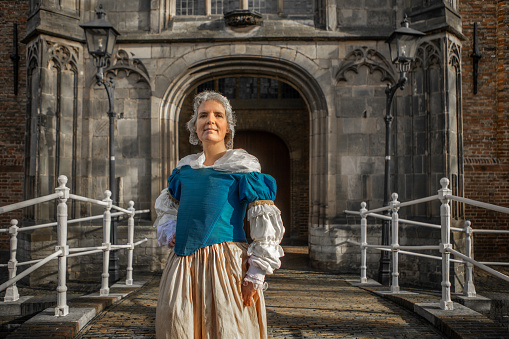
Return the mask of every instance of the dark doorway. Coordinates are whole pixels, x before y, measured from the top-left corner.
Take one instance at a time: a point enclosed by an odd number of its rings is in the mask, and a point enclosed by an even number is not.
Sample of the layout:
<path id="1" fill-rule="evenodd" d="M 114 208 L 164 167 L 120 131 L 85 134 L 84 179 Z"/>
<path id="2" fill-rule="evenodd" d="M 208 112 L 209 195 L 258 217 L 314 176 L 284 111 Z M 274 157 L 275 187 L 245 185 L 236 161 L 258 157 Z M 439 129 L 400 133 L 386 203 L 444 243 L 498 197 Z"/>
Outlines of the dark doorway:
<path id="1" fill-rule="evenodd" d="M 276 206 L 281 210 L 282 218 L 286 231 L 287 235 L 292 234 L 291 229 L 291 179 L 289 150 L 283 141 L 278 137 L 271 133 L 260 131 L 240 131 L 235 134 L 234 143 L 234 148 L 243 148 L 249 153 L 257 157 L 260 162 L 263 173 L 271 175 L 277 181 L 277 194 L 275 202 Z M 247 222 L 245 228 L 247 236 L 249 234 L 249 226 Z"/>

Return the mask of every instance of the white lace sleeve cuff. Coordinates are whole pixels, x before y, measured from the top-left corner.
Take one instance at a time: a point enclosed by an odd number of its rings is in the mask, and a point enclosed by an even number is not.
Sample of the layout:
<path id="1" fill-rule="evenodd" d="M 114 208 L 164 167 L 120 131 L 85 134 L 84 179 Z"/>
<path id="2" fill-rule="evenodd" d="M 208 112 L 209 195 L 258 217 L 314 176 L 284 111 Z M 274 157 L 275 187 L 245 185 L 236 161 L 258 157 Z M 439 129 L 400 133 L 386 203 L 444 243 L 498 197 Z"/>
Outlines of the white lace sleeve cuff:
<path id="1" fill-rule="evenodd" d="M 250 222 L 251 236 L 253 240 L 248 249 L 248 253 L 249 257 L 248 262 L 250 267 L 255 267 L 265 274 L 272 274 L 274 270 L 279 268 L 281 264 L 280 259 L 284 254 L 282 247 L 279 244 L 283 237 L 285 230 L 281 218 L 281 212 L 271 201 L 272 205 L 267 203 L 256 204 L 249 208 L 248 213 L 248 218 Z"/>
<path id="2" fill-rule="evenodd" d="M 157 228 L 158 245 L 162 246 L 167 246 L 169 242 L 176 232 L 176 222 L 178 211 L 178 202 L 170 197 L 169 193 L 167 188 L 162 190 L 160 196 L 156 200 L 155 207 L 157 218 L 153 226 Z"/>
<path id="3" fill-rule="evenodd" d="M 167 223 L 169 220 L 176 219 L 178 212 L 178 202 L 170 197 L 167 187 L 166 189 L 162 190 L 160 196 L 156 200 L 155 204 L 155 208 L 157 216 L 156 220 L 153 226 L 156 227 L 163 224 Z"/>
<path id="4" fill-rule="evenodd" d="M 176 219 L 172 219 L 167 222 L 168 223 L 158 225 L 157 227 L 157 231 L 158 241 L 159 246 L 168 246 L 168 245 L 170 241 L 176 233 Z"/>
<path id="5" fill-rule="evenodd" d="M 245 277 L 244 278 L 244 282 L 242 283 L 246 284 L 248 282 L 254 283 L 253 284 L 256 289 L 266 290 L 267 288 L 267 284 L 268 283 L 264 282 L 265 278 L 265 271 L 264 271 L 253 265 L 251 265 L 248 270 Z"/>

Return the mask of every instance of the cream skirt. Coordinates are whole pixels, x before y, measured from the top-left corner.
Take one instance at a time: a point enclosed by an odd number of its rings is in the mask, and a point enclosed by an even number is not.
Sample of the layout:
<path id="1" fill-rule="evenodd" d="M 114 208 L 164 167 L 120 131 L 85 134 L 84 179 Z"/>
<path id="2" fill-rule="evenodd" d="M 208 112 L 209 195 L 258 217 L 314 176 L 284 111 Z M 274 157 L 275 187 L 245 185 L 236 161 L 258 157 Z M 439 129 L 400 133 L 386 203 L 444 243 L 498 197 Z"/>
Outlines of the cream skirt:
<path id="1" fill-rule="evenodd" d="M 203 248 L 189 256 L 179 256 L 171 251 L 161 279 L 156 315 L 156 335 L 158 339 L 217 338 L 231 339 L 240 338 L 251 338 L 255 339 L 267 337 L 265 305 L 263 294 L 260 290 L 255 297 L 251 306 L 245 307 L 242 300 L 241 287 L 242 281 L 247 269 L 247 244 L 241 243 L 228 242 L 213 245 Z"/>

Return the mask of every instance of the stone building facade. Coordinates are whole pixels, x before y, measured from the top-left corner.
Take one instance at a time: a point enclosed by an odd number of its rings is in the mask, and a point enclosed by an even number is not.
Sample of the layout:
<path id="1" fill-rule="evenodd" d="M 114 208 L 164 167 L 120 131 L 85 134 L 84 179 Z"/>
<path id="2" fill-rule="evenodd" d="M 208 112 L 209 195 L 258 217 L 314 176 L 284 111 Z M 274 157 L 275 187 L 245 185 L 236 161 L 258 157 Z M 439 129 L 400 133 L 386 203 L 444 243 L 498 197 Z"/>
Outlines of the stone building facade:
<path id="1" fill-rule="evenodd" d="M 275 176 L 280 184 L 279 202 L 287 230 L 284 241 L 288 244 L 309 244 L 311 261 L 316 266 L 344 272 L 358 272 L 358 248 L 335 246 L 346 239 L 358 237 L 357 221 L 345 215 L 343 210 L 358 210 L 363 200 L 371 208 L 380 207 L 383 203 L 385 86 L 396 82 L 399 76 L 389 59 L 386 39 L 407 14 L 413 27 L 427 34 L 422 40 L 405 89 L 397 93 L 393 103 L 393 189 L 403 201 L 436 194 L 441 177 L 448 177 L 454 194 L 465 195 L 462 89 L 462 46 L 466 41 L 462 31 L 459 0 L 326 0 L 250 2 L 211 0 L 140 0 L 124 1 L 102 0 L 108 19 L 120 32 L 115 53 L 106 71 L 115 80 L 115 110 L 120 114 L 115 124 L 119 201 L 122 207 L 134 199 L 137 209 L 150 208 L 179 158 L 196 150 L 188 144 L 184 125 L 189 116 L 192 97 L 199 90 L 209 88 L 221 91 L 230 98 L 238 116 L 236 147 L 243 147 L 259 157 L 266 172 Z M 30 0 L 28 6 L 26 42 L 26 126 L 24 180 L 25 197 L 29 198 L 53 192 L 58 175 L 67 174 L 72 193 L 101 199 L 108 185 L 108 103 L 104 89 L 96 85 L 94 75 L 96 70 L 84 44 L 84 36 L 79 24 L 93 19 L 100 2 L 95 0 Z M 137 252 L 135 265 L 143 269 L 158 270 L 164 265 L 165 250 L 157 247 L 154 231 L 147 216 L 137 221 L 137 236 L 150 238 Z M 402 284 L 439 284 L 440 262 L 402 257 Z M 56 236 L 55 232 L 38 230 L 23 238 L 26 257 L 43 256 L 51 251 L 49 244 Z M 100 241 L 101 230 L 91 224 L 70 227 L 70 246 L 87 247 Z M 420 231 L 408 225 L 401 234 L 403 244 L 438 243 L 439 231 Z M 438 205 L 431 203 L 400 212 L 406 217 L 435 222 L 439 216 Z M 25 223 L 51 220 L 54 215 L 54 205 L 48 205 L 25 211 Z M 83 278 L 98 262 L 97 258 L 73 260 L 70 270 L 71 278 Z M 86 204 L 75 203 L 71 208 L 72 217 L 85 216 L 94 211 Z M 369 274 L 375 277 L 378 266 L 378 252 L 370 252 Z M 380 238 L 380 224 L 372 224 L 369 229 L 371 243 Z M 464 219 L 463 205 L 454 207 L 454 220 L 459 223 Z M 252 11 L 229 16 L 222 14 L 239 9 Z M 53 277 L 49 269 L 40 276 L 50 281 Z M 118 232 L 126 232 L 121 224 Z"/>

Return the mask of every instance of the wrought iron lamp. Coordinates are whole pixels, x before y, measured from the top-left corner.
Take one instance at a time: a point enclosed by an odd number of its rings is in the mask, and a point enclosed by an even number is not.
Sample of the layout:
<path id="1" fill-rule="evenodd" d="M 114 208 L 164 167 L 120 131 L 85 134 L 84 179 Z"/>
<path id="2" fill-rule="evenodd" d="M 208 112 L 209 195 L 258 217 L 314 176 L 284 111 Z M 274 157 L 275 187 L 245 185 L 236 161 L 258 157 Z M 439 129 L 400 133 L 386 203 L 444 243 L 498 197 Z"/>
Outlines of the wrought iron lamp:
<path id="1" fill-rule="evenodd" d="M 106 89 L 109 102 L 109 109 L 107 113 L 109 120 L 109 188 L 112 194 L 111 198 L 114 205 L 117 205 L 117 195 L 115 171 L 114 126 L 116 114 L 114 110 L 114 94 L 115 84 L 111 76 L 109 80 L 105 81 L 104 76 L 104 68 L 108 66 L 109 59 L 112 56 L 117 37 L 120 33 L 105 18 L 106 14 L 101 3 L 96 13 L 97 19 L 85 23 L 79 26 L 84 29 L 87 46 L 89 54 L 93 57 L 94 64 L 97 68 L 96 78 L 98 87 L 103 85 Z M 117 251 L 112 251 L 110 262 L 110 281 L 115 281 L 119 279 L 119 274 L 118 255 Z M 111 244 L 117 244 L 117 229 L 115 219 L 113 219 L 110 234 Z"/>
<path id="2" fill-rule="evenodd" d="M 394 85 L 387 84 L 386 92 L 386 114 L 384 118 L 386 126 L 385 159 L 384 186 L 384 207 L 389 205 L 391 192 L 390 175 L 392 127 L 393 116 L 391 112 L 391 106 L 394 95 L 399 88 L 403 90 L 407 79 L 407 74 L 410 70 L 411 64 L 415 58 L 416 51 L 418 46 L 419 38 L 425 34 L 419 31 L 409 28 L 409 23 L 406 14 L 404 19 L 401 23 L 401 27 L 395 30 L 387 40 L 390 51 L 390 57 L 393 64 L 397 65 L 400 76 L 398 82 Z M 388 284 L 391 278 L 390 261 L 390 253 L 387 251 L 381 251 L 378 281 L 383 284 Z M 386 246 L 390 245 L 390 220 L 384 220 L 382 226 L 382 245 Z M 387 216 L 390 211 L 386 211 Z"/>

